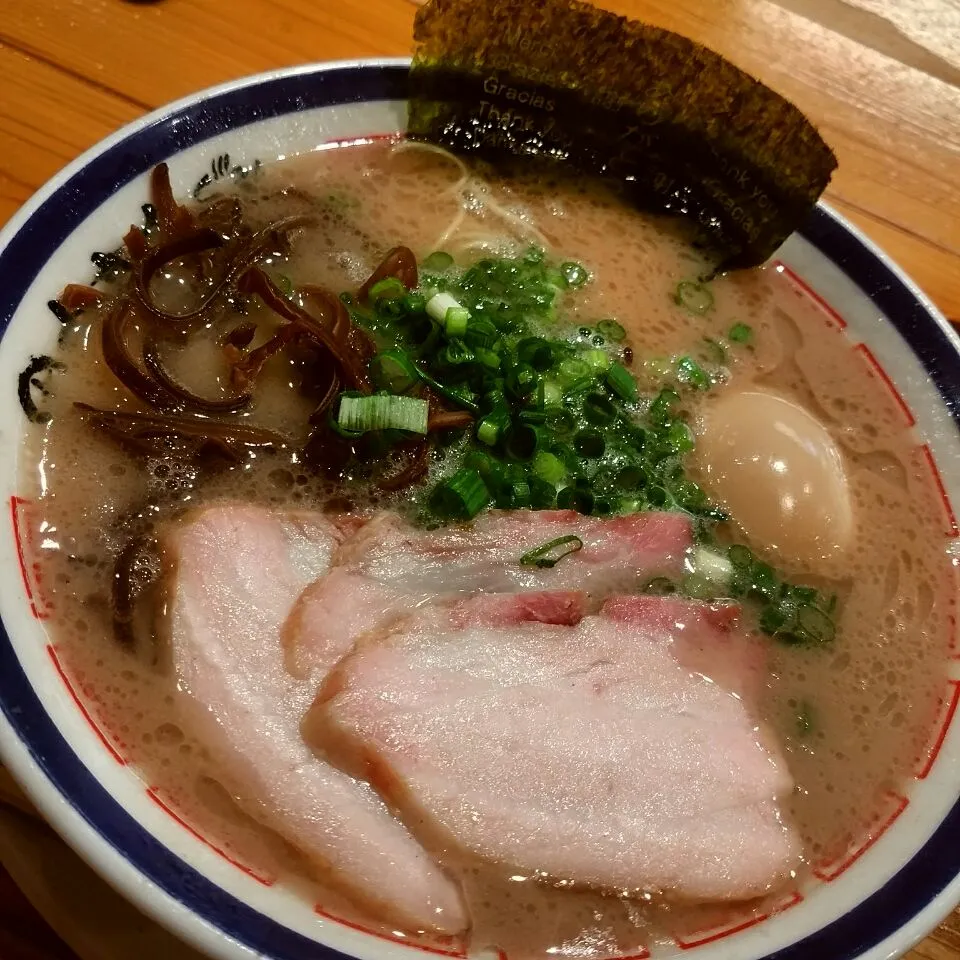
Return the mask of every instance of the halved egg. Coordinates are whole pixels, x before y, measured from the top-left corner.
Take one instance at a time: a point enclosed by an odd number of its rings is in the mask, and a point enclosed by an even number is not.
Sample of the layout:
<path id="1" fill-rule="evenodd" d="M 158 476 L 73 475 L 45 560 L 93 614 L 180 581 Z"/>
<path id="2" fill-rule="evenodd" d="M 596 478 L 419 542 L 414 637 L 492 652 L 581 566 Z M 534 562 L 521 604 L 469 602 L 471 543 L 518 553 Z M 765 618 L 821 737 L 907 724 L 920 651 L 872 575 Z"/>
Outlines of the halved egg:
<path id="1" fill-rule="evenodd" d="M 762 389 L 729 393 L 705 408 L 697 451 L 706 490 L 734 516 L 751 540 L 771 546 L 785 556 L 806 562 L 832 557 L 848 548 L 853 530 L 853 512 L 844 463 L 839 448 L 823 424 L 795 402 Z"/>

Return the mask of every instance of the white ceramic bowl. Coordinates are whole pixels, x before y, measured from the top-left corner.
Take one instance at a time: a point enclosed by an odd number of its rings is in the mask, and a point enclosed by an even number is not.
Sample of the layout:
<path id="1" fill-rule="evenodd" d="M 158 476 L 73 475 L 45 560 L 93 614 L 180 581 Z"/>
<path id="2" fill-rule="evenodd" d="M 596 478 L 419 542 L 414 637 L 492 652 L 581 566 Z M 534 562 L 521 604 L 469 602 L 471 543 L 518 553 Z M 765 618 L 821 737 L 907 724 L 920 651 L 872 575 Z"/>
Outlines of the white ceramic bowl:
<path id="1" fill-rule="evenodd" d="M 149 914 L 213 958 L 295 960 L 345 954 L 372 960 L 406 960 L 422 950 L 340 923 L 280 886 L 267 886 L 236 866 L 158 803 L 76 696 L 44 629 L 44 594 L 20 548 L 21 518 L 30 505 L 19 498 L 16 453 L 24 419 L 16 397 L 16 378 L 31 356 L 51 351 L 58 324 L 45 305 L 66 283 L 90 276 L 89 251 L 114 248 L 130 223 L 139 220 L 150 168 L 168 160 L 176 194 L 187 195 L 204 175 L 216 178 L 225 168 L 404 129 L 407 62 L 378 60 L 327 64 L 266 74 L 198 93 L 128 126 L 72 163 L 39 192 L 0 234 L 0 492 L 10 509 L 0 535 L 0 750 L 5 761 L 45 816 L 100 873 Z M 675 954 L 710 960 L 880 960 L 900 955 L 937 923 L 960 898 L 960 726 L 950 724 L 960 691 L 960 679 L 945 684 L 942 716 L 928 752 L 902 795 L 891 796 L 889 812 L 865 845 L 840 863 L 821 868 L 822 883 L 771 916 L 734 929 L 704 931 L 677 945 Z M 919 455 L 942 481 L 945 533 L 958 536 L 950 501 L 960 502 L 960 339 L 927 299 L 878 249 L 823 205 L 778 254 L 802 295 L 820 299 L 824 310 L 824 336 L 836 337 L 838 349 L 858 348 L 903 400 L 905 416 L 914 419 Z"/>

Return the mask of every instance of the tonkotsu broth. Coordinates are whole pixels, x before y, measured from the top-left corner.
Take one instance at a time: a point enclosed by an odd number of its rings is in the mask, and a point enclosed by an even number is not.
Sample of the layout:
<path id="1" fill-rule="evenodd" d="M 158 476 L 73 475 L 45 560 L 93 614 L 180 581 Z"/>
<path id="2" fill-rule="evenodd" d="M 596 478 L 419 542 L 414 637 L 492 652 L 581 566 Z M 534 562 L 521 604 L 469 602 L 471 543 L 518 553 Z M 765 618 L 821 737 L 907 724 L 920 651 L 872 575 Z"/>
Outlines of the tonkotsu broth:
<path id="1" fill-rule="evenodd" d="M 790 647 L 769 640 L 771 669 L 762 717 L 783 744 L 797 786 L 787 812 L 802 834 L 808 863 L 838 856 L 861 837 L 891 791 L 901 791 L 928 743 L 944 682 L 948 647 L 947 604 L 954 590 L 938 491 L 890 392 L 825 316 L 773 267 L 722 277 L 712 283 L 716 307 L 706 316 L 692 315 L 670 299 L 678 281 L 696 275 L 702 260 L 672 226 L 628 209 L 603 190 L 589 184 L 498 182 L 458 223 L 463 171 L 442 155 L 380 143 L 335 148 L 268 165 L 236 187 L 251 223 L 265 223 L 290 213 L 319 212 L 321 224 L 300 234 L 281 270 L 296 285 L 313 282 L 338 291 L 356 289 L 388 249 L 402 242 L 421 258 L 440 246 L 467 264 L 487 249 L 524 248 L 532 235 L 558 257 L 579 259 L 593 274 L 585 289 L 565 295 L 575 323 L 613 316 L 626 328 L 642 387 L 645 360 L 688 352 L 706 336 L 723 337 L 736 320 L 754 328 L 753 346 L 730 351 L 730 380 L 699 399 L 694 424 L 727 391 L 760 387 L 793 399 L 824 424 L 844 453 L 854 509 L 852 546 L 847 553 L 809 565 L 754 541 L 732 521 L 730 532 L 793 579 L 838 590 L 841 600 L 837 638 L 828 648 Z M 221 849 L 260 875 L 281 878 L 332 913 L 375 925 L 377 917 L 358 917 L 348 903 L 308 879 L 294 849 L 244 815 L 210 776 L 203 747 L 180 722 L 174 678 L 142 629 L 136 652 L 122 651 L 112 638 L 109 609 L 113 561 L 133 527 L 154 530 L 184 507 L 227 498 L 314 509 L 345 492 L 330 489 L 283 455 L 264 455 L 201 477 L 189 462 L 144 462 L 79 421 L 73 401 L 120 409 L 141 409 L 105 368 L 87 314 L 64 336 L 57 356 L 67 365 L 45 402 L 53 420 L 27 429 L 22 456 L 23 494 L 36 498 L 33 512 L 48 598 L 52 602 L 51 637 L 98 720 L 159 795 Z M 714 909 L 625 900 L 508 877 L 503 869 L 461 864 L 476 947 L 498 945 L 513 955 L 559 954 L 604 957 L 650 945 L 714 917 Z M 312 405 L 297 394 L 298 369 L 281 355 L 270 362 L 249 418 L 298 439 Z M 225 368 L 213 340 L 173 367 L 182 381 L 210 395 L 212 370 L 226 387 Z M 482 206 L 494 198 L 520 228 Z M 175 279 L 166 294 L 175 299 L 180 285 Z"/>

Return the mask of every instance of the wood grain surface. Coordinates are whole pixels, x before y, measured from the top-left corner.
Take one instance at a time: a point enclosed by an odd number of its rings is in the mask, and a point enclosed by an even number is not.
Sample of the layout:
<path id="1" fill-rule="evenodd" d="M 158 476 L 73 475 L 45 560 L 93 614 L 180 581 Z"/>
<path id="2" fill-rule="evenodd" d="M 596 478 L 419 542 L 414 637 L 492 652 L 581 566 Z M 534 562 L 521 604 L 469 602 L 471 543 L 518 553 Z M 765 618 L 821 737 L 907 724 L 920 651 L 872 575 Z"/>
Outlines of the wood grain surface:
<path id="1" fill-rule="evenodd" d="M 609 9 L 678 31 L 710 46 L 797 103 L 819 127 L 838 155 L 840 165 L 826 198 L 905 268 L 949 318 L 960 323 L 960 0 L 608 0 Z M 209 85 L 270 68 L 322 60 L 408 53 L 416 3 L 412 0 L 162 0 L 134 4 L 119 0 L 0 0 L 0 225 L 61 166 L 119 126 L 164 103 Z M 0 956 L 5 960 L 59 960 L 73 955 L 23 902 L 9 876 L 0 871 Z M 912 960 L 960 960 L 960 913 L 956 913 L 908 956 Z"/>

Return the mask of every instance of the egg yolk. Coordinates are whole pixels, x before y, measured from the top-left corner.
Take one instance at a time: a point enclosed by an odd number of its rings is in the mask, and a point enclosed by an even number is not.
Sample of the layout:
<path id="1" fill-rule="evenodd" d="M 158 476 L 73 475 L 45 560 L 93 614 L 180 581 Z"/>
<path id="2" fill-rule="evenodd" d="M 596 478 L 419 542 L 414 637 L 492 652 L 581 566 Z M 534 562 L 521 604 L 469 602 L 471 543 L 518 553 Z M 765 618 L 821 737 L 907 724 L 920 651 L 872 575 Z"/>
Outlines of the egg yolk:
<path id="1" fill-rule="evenodd" d="M 824 426 L 799 405 L 774 394 L 757 390 L 728 394 L 706 409 L 697 449 L 707 492 L 730 512 L 753 542 L 769 545 L 785 557 L 803 561 L 826 559 L 847 549 L 854 528 L 850 495 L 841 452 Z"/>

